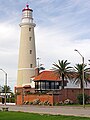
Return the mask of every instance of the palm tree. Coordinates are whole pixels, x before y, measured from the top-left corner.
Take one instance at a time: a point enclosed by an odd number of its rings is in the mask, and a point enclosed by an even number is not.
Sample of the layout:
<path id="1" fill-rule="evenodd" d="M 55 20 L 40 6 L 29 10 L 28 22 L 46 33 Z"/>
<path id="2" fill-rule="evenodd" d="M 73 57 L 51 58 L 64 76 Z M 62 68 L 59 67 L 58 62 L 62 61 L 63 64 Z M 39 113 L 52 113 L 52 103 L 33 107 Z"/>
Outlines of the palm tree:
<path id="1" fill-rule="evenodd" d="M 87 82 L 90 82 L 90 74 L 89 76 L 88 72 L 90 69 L 90 68 L 86 68 L 86 66 L 85 64 L 83 68 L 83 64 L 76 64 L 76 67 L 75 65 L 74 69 L 76 72 L 75 71 L 76 74 L 74 76 L 74 83 L 76 84 L 80 84 L 80 87 L 82 90 L 83 86 L 83 78 L 82 80 L 83 76 L 83 69 L 84 71 L 84 80 L 87 86 Z"/>
<path id="2" fill-rule="evenodd" d="M 5 87 L 6 89 L 6 93 L 11 93 L 11 89 L 10 86 L 5 86 L 5 84 L 3 88 L 2 86 L 2 92 L 5 93 Z"/>
<path id="3" fill-rule="evenodd" d="M 54 64 L 53 71 L 54 69 L 55 73 L 59 75 L 59 77 L 62 77 L 62 89 L 64 89 L 64 79 L 67 78 L 65 79 L 69 78 L 70 80 L 70 71 L 72 67 L 68 66 L 70 63 L 66 61 L 68 60 L 63 61 L 65 60 L 60 60 L 62 61 L 58 60 L 58 64 L 54 63 L 53 66 Z"/>

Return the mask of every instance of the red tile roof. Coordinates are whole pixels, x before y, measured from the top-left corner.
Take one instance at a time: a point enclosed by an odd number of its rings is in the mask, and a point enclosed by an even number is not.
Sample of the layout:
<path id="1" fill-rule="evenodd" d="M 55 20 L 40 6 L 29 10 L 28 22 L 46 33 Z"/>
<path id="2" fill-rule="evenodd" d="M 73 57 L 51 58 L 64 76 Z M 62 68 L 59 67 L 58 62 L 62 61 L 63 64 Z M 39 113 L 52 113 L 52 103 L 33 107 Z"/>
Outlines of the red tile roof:
<path id="1" fill-rule="evenodd" d="M 61 81 L 59 77 L 59 75 L 58 75 L 53 71 L 44 71 L 42 72 L 37 76 L 34 78 L 34 81 L 42 80 L 55 81 Z"/>

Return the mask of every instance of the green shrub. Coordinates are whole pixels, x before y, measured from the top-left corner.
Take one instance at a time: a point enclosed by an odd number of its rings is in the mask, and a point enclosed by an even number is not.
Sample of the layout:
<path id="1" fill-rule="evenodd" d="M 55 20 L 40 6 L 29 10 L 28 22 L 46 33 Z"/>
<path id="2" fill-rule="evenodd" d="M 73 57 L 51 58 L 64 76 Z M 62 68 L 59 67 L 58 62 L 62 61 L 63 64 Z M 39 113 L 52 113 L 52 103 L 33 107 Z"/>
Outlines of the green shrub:
<path id="1" fill-rule="evenodd" d="M 9 101 L 9 98 L 6 98 L 6 102 L 9 103 L 10 99 Z"/>
<path id="2" fill-rule="evenodd" d="M 78 103 L 82 105 L 83 103 L 83 94 L 79 94 L 77 97 Z M 84 102 L 85 104 L 89 101 L 90 97 L 90 96 L 89 96 L 85 94 L 84 95 Z"/>
<path id="3" fill-rule="evenodd" d="M 28 103 L 31 105 L 34 103 L 31 101 Z"/>
<path id="4" fill-rule="evenodd" d="M 15 98 L 8 98 L 6 99 L 7 103 L 11 103 L 9 102 L 14 103 L 15 103 Z"/>
<path id="5" fill-rule="evenodd" d="M 58 102 L 53 104 L 56 106 L 59 106 L 61 104 Z"/>
<path id="6" fill-rule="evenodd" d="M 11 100 L 11 103 L 15 103 L 15 98 L 11 98 L 10 102 Z"/>

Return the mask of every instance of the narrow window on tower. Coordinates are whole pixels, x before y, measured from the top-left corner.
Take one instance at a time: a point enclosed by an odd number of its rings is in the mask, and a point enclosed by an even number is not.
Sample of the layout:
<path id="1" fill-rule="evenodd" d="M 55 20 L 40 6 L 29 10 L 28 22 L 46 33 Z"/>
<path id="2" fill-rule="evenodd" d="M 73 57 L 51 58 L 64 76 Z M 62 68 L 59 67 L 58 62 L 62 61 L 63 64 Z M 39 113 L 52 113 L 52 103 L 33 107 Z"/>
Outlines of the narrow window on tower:
<path id="1" fill-rule="evenodd" d="M 33 64 L 30 64 L 30 68 L 32 68 Z"/>
<path id="2" fill-rule="evenodd" d="M 32 37 L 29 37 L 29 41 L 31 41 Z"/>
<path id="3" fill-rule="evenodd" d="M 30 83 L 32 83 L 32 79 L 30 77 Z"/>
<path id="4" fill-rule="evenodd" d="M 30 50 L 30 54 L 32 54 L 32 50 Z"/>
<path id="5" fill-rule="evenodd" d="M 29 28 L 29 31 L 31 31 L 31 28 Z"/>

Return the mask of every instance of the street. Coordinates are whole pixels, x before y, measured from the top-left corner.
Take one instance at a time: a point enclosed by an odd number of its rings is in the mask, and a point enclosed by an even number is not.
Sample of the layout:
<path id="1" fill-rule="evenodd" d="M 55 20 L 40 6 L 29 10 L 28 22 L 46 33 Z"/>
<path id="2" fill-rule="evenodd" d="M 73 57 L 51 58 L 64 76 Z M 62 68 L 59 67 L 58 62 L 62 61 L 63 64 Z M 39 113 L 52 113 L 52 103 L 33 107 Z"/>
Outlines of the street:
<path id="1" fill-rule="evenodd" d="M 59 115 L 57 114 L 62 115 L 68 115 L 77 116 L 90 117 L 90 107 L 85 108 L 81 107 L 77 107 L 65 106 L 39 106 L 25 105 L 18 105 L 20 106 L 14 105 L 7 105 L 7 106 L 9 109 L 9 111 L 20 111 L 24 112 L 37 113 L 44 114 L 48 114 Z M 5 107 L 5 105 L 0 105 L 0 109 L 2 110 L 2 107 Z"/>

